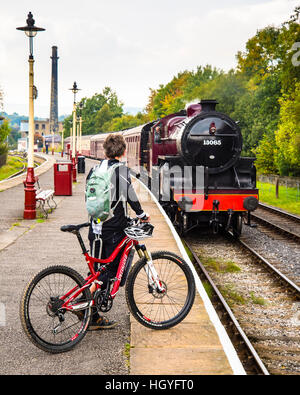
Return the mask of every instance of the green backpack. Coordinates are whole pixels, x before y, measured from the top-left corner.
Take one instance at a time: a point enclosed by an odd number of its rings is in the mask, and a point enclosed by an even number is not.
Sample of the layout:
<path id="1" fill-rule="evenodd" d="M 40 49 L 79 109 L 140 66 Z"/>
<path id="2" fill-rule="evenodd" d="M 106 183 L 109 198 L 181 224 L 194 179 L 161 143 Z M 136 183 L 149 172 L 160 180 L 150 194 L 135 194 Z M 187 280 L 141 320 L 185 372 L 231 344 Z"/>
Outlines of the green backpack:
<path id="1" fill-rule="evenodd" d="M 100 165 L 95 166 L 92 174 L 86 184 L 86 189 L 85 193 L 86 201 L 86 208 L 89 214 L 94 220 L 103 222 L 113 217 L 113 210 L 111 206 L 113 200 L 112 193 L 113 185 L 111 181 L 113 175 L 116 168 L 123 165 L 120 163 L 115 164 L 108 168 L 108 160 L 103 160 Z M 123 199 L 121 195 L 120 200 Z M 116 204 L 114 207 L 118 206 Z"/>

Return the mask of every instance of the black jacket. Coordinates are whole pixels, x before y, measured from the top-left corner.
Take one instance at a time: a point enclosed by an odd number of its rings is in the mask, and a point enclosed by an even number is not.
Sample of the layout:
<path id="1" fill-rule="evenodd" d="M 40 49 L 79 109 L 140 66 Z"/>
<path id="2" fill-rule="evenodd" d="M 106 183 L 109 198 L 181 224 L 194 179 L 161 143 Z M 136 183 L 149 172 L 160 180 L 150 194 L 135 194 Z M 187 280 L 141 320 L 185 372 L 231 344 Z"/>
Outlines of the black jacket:
<path id="1" fill-rule="evenodd" d="M 127 221 L 126 216 L 127 214 L 124 209 L 124 205 L 122 201 L 117 203 L 119 199 L 121 194 L 122 194 L 126 201 L 135 212 L 138 217 L 142 218 L 146 216 L 142 209 L 136 194 L 133 187 L 131 183 L 130 170 L 124 165 L 116 168 L 115 173 L 116 177 L 113 177 L 113 186 L 112 195 L 114 198 L 111 207 L 114 208 L 114 216 L 110 219 L 104 222 L 102 226 L 102 238 L 105 239 L 111 237 L 112 233 L 119 232 L 127 227 Z M 117 159 L 109 159 L 108 162 L 108 167 L 112 166 L 113 164 L 120 163 Z M 91 168 L 86 180 L 90 178 L 93 171 Z M 90 233 L 92 230 L 90 226 L 90 228 Z"/>

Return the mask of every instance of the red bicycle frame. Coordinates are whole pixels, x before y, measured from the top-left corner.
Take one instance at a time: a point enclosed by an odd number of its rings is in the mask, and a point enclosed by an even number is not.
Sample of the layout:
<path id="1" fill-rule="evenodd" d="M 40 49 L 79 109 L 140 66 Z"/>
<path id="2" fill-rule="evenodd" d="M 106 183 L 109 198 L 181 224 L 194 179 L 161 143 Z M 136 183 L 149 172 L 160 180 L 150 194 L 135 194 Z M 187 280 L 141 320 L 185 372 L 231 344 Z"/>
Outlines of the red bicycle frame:
<path id="1" fill-rule="evenodd" d="M 94 283 L 97 289 L 101 288 L 101 282 L 97 280 L 101 273 L 105 271 L 108 264 L 114 261 L 117 256 L 125 245 L 125 247 L 121 257 L 113 287 L 110 294 L 113 299 L 118 292 L 121 281 L 126 265 L 127 259 L 130 252 L 133 247 L 139 245 L 138 241 L 133 240 L 126 236 L 118 245 L 111 255 L 105 259 L 101 259 L 95 258 L 89 255 L 86 249 L 80 234 L 79 232 L 75 232 L 80 244 L 91 274 L 85 279 L 85 284 L 81 288 L 77 285 L 67 293 L 59 298 L 63 300 L 67 299 L 61 308 L 71 311 L 77 310 L 81 310 L 94 305 L 94 300 L 74 304 L 70 304 L 84 289 L 90 286 Z M 95 272 L 95 263 L 101 264 L 100 270 Z"/>

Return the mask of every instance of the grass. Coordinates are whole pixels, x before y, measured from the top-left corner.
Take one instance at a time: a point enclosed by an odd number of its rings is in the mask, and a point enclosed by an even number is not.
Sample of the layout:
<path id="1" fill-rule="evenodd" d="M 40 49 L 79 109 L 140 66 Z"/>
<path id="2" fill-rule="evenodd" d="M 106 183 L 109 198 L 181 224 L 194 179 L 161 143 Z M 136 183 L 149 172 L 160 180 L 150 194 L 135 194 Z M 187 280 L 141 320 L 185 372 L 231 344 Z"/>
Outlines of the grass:
<path id="1" fill-rule="evenodd" d="M 0 169 L 0 181 L 1 181 L 9 177 L 15 173 L 23 169 L 23 164 L 18 158 L 11 156 L 8 155 L 6 165 L 2 166 Z"/>
<path id="2" fill-rule="evenodd" d="M 126 364 L 129 370 L 130 366 L 130 349 L 135 347 L 133 346 L 131 346 L 128 342 L 127 344 L 126 342 L 125 347 L 123 352 L 126 359 Z"/>
<path id="3" fill-rule="evenodd" d="M 214 291 L 212 287 L 208 281 L 203 281 L 202 284 L 210 300 L 211 298 L 212 300 L 213 294 L 214 296 Z"/>
<path id="4" fill-rule="evenodd" d="M 11 230 L 15 227 L 19 227 L 21 225 L 18 221 L 17 223 L 13 223 L 10 229 L 8 230 Z"/>
<path id="5" fill-rule="evenodd" d="M 239 304 L 243 305 L 247 303 L 247 299 L 244 298 L 243 295 L 242 295 L 236 291 L 234 285 L 230 284 L 226 284 L 225 286 L 220 287 L 220 290 L 223 296 L 226 300 L 229 306 L 231 307 L 235 304 Z"/>
<path id="6" fill-rule="evenodd" d="M 209 267 L 220 273 L 233 273 L 238 272 L 241 270 L 239 266 L 233 261 L 219 258 L 218 259 L 210 257 L 205 257 L 201 256 L 200 259 L 203 263 L 205 267 L 206 266 Z"/>
<path id="7" fill-rule="evenodd" d="M 291 188 L 284 186 L 279 185 L 279 197 L 280 198 L 276 199 L 275 185 L 257 181 L 257 187 L 259 190 L 259 200 L 263 203 L 276 207 L 281 208 L 281 209 L 294 214 L 300 215 L 300 189 L 295 188 Z"/>
<path id="8" fill-rule="evenodd" d="M 266 305 L 267 303 L 263 298 L 255 296 L 254 292 L 250 292 L 250 297 L 253 303 L 255 304 L 262 305 Z"/>

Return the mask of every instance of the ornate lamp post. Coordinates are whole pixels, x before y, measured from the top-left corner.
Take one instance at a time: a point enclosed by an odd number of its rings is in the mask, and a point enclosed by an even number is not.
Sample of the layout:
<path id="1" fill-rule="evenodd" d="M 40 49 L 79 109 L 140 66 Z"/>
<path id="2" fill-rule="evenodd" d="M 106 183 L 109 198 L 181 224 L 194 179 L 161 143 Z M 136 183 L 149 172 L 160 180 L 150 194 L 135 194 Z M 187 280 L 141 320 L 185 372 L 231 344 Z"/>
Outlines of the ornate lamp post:
<path id="1" fill-rule="evenodd" d="M 74 82 L 73 87 L 69 89 L 73 92 L 74 96 L 73 109 L 73 123 L 72 127 L 73 131 L 72 138 L 72 166 L 73 182 L 76 182 L 77 180 L 76 163 L 76 92 L 77 94 L 80 89 L 77 86 L 76 82 Z"/>
<path id="2" fill-rule="evenodd" d="M 82 114 L 83 104 L 84 103 L 80 102 L 79 107 L 79 123 L 80 127 L 79 132 L 79 153 L 81 156 L 82 148 Z"/>
<path id="3" fill-rule="evenodd" d="M 62 145 L 61 152 L 61 157 L 63 157 L 64 153 L 64 128 L 62 129 L 61 144 Z"/>
<path id="4" fill-rule="evenodd" d="M 34 70 L 33 43 L 33 39 L 39 31 L 44 31 L 44 28 L 40 28 L 35 26 L 35 21 L 31 12 L 29 12 L 28 17 L 26 21 L 27 25 L 23 27 L 18 27 L 17 30 L 24 31 L 29 38 L 29 109 L 29 140 L 28 155 L 27 176 L 24 185 L 25 196 L 24 219 L 36 219 L 36 199 L 35 201 L 36 191 L 34 185 L 35 184 L 34 171 L 34 100 L 37 96 L 37 92 L 34 83 Z"/>

